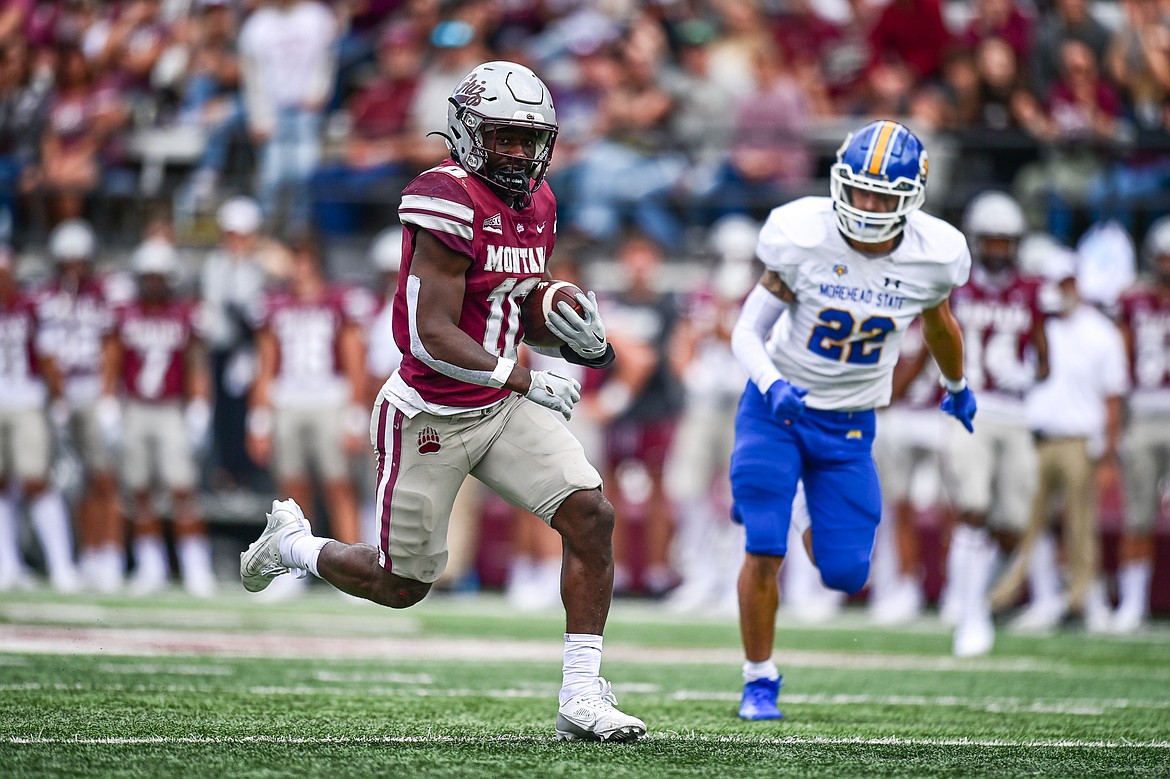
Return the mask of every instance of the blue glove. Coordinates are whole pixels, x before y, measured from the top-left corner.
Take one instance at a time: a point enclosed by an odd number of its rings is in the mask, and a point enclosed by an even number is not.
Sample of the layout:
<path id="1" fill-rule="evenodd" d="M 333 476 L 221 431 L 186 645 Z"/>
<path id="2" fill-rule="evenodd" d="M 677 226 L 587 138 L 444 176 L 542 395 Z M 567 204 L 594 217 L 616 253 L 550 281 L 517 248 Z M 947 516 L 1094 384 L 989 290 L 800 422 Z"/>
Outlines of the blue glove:
<path id="1" fill-rule="evenodd" d="M 977 405 L 975 397 L 969 387 L 965 387 L 957 392 L 948 392 L 941 402 L 940 407 L 942 411 L 958 419 L 970 433 L 973 433 L 973 420 L 977 411 Z"/>
<path id="2" fill-rule="evenodd" d="M 800 416 L 805 411 L 805 404 L 804 397 L 809 393 L 807 389 L 795 386 L 782 379 L 778 379 L 772 383 L 764 394 L 772 412 L 778 419 L 785 420 L 793 419 Z"/>

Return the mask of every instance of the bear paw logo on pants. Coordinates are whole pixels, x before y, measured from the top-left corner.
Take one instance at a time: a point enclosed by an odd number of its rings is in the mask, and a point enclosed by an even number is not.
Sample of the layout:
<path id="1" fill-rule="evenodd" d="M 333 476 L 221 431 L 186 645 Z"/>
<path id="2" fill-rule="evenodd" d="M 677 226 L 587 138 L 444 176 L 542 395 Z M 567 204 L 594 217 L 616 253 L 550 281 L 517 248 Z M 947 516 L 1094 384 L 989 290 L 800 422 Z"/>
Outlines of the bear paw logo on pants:
<path id="1" fill-rule="evenodd" d="M 441 449 L 441 444 L 439 435 L 435 429 L 430 426 L 426 426 L 418 433 L 417 440 L 418 442 L 417 447 L 419 454 L 424 455 L 438 453 Z"/>

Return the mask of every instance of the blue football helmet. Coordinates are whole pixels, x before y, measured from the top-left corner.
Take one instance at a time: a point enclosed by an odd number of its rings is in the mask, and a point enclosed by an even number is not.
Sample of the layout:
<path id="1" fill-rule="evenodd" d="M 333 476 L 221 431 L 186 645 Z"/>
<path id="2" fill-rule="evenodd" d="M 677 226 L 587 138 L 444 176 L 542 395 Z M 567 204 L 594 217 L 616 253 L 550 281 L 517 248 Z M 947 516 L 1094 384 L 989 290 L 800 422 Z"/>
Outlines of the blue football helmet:
<path id="1" fill-rule="evenodd" d="M 840 230 L 847 236 L 863 243 L 880 243 L 896 236 L 903 230 L 907 216 L 924 204 L 928 169 L 927 153 L 920 140 L 904 125 L 888 120 L 879 120 L 866 125 L 848 136 L 837 152 L 837 161 L 831 169 L 830 189 Z M 865 210 L 853 205 L 852 196 L 855 188 L 896 197 L 896 206 L 888 212 Z"/>

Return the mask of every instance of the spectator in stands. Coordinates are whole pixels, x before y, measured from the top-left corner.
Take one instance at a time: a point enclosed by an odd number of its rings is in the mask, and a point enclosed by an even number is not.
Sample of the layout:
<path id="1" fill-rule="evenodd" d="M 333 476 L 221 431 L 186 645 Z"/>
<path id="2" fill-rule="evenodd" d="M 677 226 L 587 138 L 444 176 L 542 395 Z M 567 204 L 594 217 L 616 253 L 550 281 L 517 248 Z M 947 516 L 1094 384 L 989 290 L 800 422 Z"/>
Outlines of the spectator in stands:
<path id="1" fill-rule="evenodd" d="M 171 32 L 162 19 L 160 0 L 130 0 L 117 6 L 110 17 L 99 21 L 88 29 L 83 40 L 83 49 L 97 72 L 101 72 L 103 85 L 117 90 L 123 98 L 139 104 L 157 97 L 151 92 L 153 72 L 171 39 Z M 143 104 L 141 108 L 145 112 L 158 107 Z"/>
<path id="2" fill-rule="evenodd" d="M 196 330 L 195 306 L 177 294 L 176 283 L 182 265 L 175 247 L 160 238 L 150 238 L 136 248 L 130 262 L 137 286 L 134 300 L 117 312 L 114 328 L 104 344 L 102 397 L 98 402 L 98 418 L 108 440 L 122 438 L 120 465 L 123 485 L 133 496 L 134 572 L 130 582 L 131 593 L 145 595 L 162 590 L 167 585 L 170 567 L 162 524 L 155 507 L 154 484 L 166 490 L 170 497 L 180 572 L 184 588 L 195 597 L 213 597 L 215 586 L 207 528 L 198 510 L 195 492 L 198 474 L 196 454 L 206 446 L 210 420 L 210 389 L 202 341 Z M 123 412 L 118 397 L 126 398 Z"/>
<path id="3" fill-rule="evenodd" d="M 406 182 L 431 159 L 418 158 L 418 141 L 427 131 L 411 124 L 410 109 L 418 89 L 424 50 L 416 30 L 408 24 L 398 23 L 387 28 L 379 39 L 377 50 L 378 70 L 374 77 L 347 101 L 345 111 L 349 132 L 340 149 L 340 158 L 321 168 L 314 177 L 313 193 L 318 225 L 328 233 L 350 232 L 362 226 L 366 212 L 378 211 L 370 216 L 381 217 L 385 203 L 397 198 Z"/>
<path id="4" fill-rule="evenodd" d="M 206 145 L 191 179 L 189 196 L 196 203 L 205 202 L 212 197 L 228 163 L 233 143 L 244 134 L 244 109 L 240 94 L 240 60 L 237 48 L 238 28 L 235 12 L 228 0 L 199 0 L 199 6 L 183 91 L 180 122 L 204 128 L 207 134 Z"/>
<path id="5" fill-rule="evenodd" d="M 756 56 L 762 50 L 771 48 L 773 44 L 770 28 L 761 11 L 758 0 L 717 0 L 711 4 L 718 15 L 719 36 L 711 45 L 711 68 L 714 80 L 734 97 L 741 98 L 759 86 L 754 82 Z"/>
<path id="6" fill-rule="evenodd" d="M 355 75 L 375 57 L 383 24 L 388 16 L 404 3 L 399 0 L 334 0 L 332 6 L 339 19 L 339 26 L 343 31 L 338 42 L 338 71 L 333 103 L 330 110 L 340 107 L 351 95 Z"/>
<path id="7" fill-rule="evenodd" d="M 975 14 L 961 34 L 957 36 L 957 43 L 973 50 L 981 43 L 989 38 L 997 38 L 1006 42 L 1011 48 L 1017 60 L 1021 62 L 1027 61 L 1031 49 L 1032 29 L 1032 18 L 1013 0 L 976 0 L 973 5 Z"/>
<path id="8" fill-rule="evenodd" d="M 266 218 L 274 221 L 282 210 L 279 199 L 288 188 L 288 209 L 283 221 L 293 227 L 305 227 L 309 218 L 308 184 L 320 156 L 320 134 L 323 111 L 330 96 L 334 81 L 337 22 L 327 6 L 314 0 L 270 0 L 245 20 L 239 39 L 246 112 L 249 129 L 260 155 L 257 189 Z"/>
<path id="9" fill-rule="evenodd" d="M 575 200 L 575 216 L 571 226 L 595 240 L 615 241 L 627 216 L 640 230 L 665 247 L 679 246 L 682 229 L 668 199 L 685 170 L 685 157 L 669 149 L 670 129 L 675 104 L 672 95 L 659 81 L 659 68 L 665 43 L 661 30 L 644 19 L 630 31 L 620 45 L 621 80 L 602 97 L 595 120 L 596 141 L 581 152 L 570 196 Z"/>
<path id="10" fill-rule="evenodd" d="M 770 49 L 757 52 L 755 64 L 757 89 L 741 100 L 735 111 L 732 143 L 728 159 L 719 171 L 714 189 L 704 201 L 702 217 L 707 224 L 730 214 L 746 215 L 762 220 L 775 204 L 786 202 L 802 194 L 812 178 L 814 160 L 808 145 L 807 135 L 813 120 L 827 111 L 827 97 L 822 89 L 818 103 L 811 99 L 789 68 L 785 67 L 778 52 Z"/>
<path id="11" fill-rule="evenodd" d="M 104 163 L 103 152 L 112 133 L 123 125 L 127 117 L 124 105 L 115 90 L 97 85 L 90 65 L 80 49 L 67 45 L 58 47 L 54 90 L 50 98 L 45 130 L 40 145 L 40 168 L 25 181 L 30 186 L 46 193 L 51 220 L 55 222 L 81 215 L 86 196 L 98 186 L 101 180 Z"/>
<path id="12" fill-rule="evenodd" d="M 362 332 L 375 304 L 367 291 L 339 287 L 327 281 L 318 242 L 311 234 L 298 234 L 289 245 L 293 262 L 288 289 L 270 294 L 257 336 L 258 363 L 256 379 L 249 397 L 246 446 L 254 462 L 272 467 L 280 491 L 303 505 L 313 505 L 311 473 L 320 476 L 323 504 L 328 508 L 331 536 L 356 544 L 360 539 L 355 490 L 348 475 L 347 458 L 369 446 L 369 412 L 366 406 L 366 373 Z"/>
<path id="13" fill-rule="evenodd" d="M 882 10 L 870 32 L 871 67 L 890 62 L 905 63 L 913 80 L 929 79 L 937 75 L 950 37 L 942 17 L 940 0 L 891 0 Z"/>
<path id="14" fill-rule="evenodd" d="M 607 422 L 605 432 L 606 464 L 605 483 L 616 486 L 612 498 L 620 518 L 614 532 L 615 568 L 615 591 L 622 582 L 629 588 L 635 556 L 630 525 L 636 515 L 631 509 L 636 502 L 628 490 L 630 474 L 645 480 L 648 488 L 641 501 L 643 524 L 641 559 L 644 563 L 642 585 L 651 595 L 662 596 L 679 582 L 668 561 L 675 520 L 664 482 L 665 464 L 684 399 L 683 389 L 670 361 L 671 346 L 679 319 L 678 305 L 673 295 L 660 290 L 663 249 L 649 237 L 634 233 L 625 237 L 617 253 L 624 277 L 619 293 L 605 303 L 607 331 L 651 349 L 654 355 L 653 367 L 637 386 L 626 383 L 604 384 L 598 393 L 598 406 Z"/>
<path id="15" fill-rule="evenodd" d="M 1047 94 L 1044 112 L 1024 119 L 1029 132 L 1050 146 L 1047 158 L 1022 170 L 1013 185 L 1033 227 L 1042 227 L 1047 220 L 1047 231 L 1065 243 L 1072 241 L 1076 209 L 1084 209 L 1088 202 L 1087 195 L 1089 182 L 1103 171 L 1119 131 L 1122 105 L 1115 91 L 1101 75 L 1092 48 L 1077 40 L 1067 40 L 1062 47 L 1062 75 Z"/>
<path id="16" fill-rule="evenodd" d="M 49 84 L 32 79 L 28 48 L 18 38 L 0 45 L 0 240 L 9 240 L 14 230 L 15 209 L 21 181 L 26 171 L 33 170 L 46 117 Z"/>
<path id="17" fill-rule="evenodd" d="M 0 483 L 17 485 L 19 490 L 0 492 L 0 592 L 32 587 L 21 549 L 19 527 L 19 502 L 23 500 L 33 529 L 41 544 L 52 589 L 64 593 L 77 592 L 81 584 L 74 565 L 69 518 L 65 501 L 50 479 L 52 440 L 46 409 L 47 401 L 60 402 L 63 391 L 61 376 L 50 347 L 38 338 L 37 318 L 34 300 L 20 289 L 16 278 L 13 253 L 6 247 L 0 247 L 0 353 L 14 357 L 0 361 Z"/>
<path id="18" fill-rule="evenodd" d="M 1164 5 L 1157 0 L 1124 0 L 1126 20 L 1112 38 L 1105 60 L 1109 74 L 1127 101 L 1131 116 L 1138 127 L 1152 129 L 1166 129 L 1166 116 L 1167 102 L 1170 97 L 1170 18 L 1165 15 Z"/>
<path id="19" fill-rule="evenodd" d="M 25 30 L 33 8 L 35 4 L 32 0 L 13 0 L 6 2 L 0 10 L 0 42 L 8 42 L 19 38 Z"/>
<path id="20" fill-rule="evenodd" d="M 1166 134 L 1170 129 L 1170 16 L 1166 16 L 1157 0 L 1130 0 L 1125 3 L 1126 21 L 1112 39 L 1106 62 L 1109 72 L 1125 99 L 1127 115 L 1139 131 L 1137 146 L 1090 183 L 1089 201 L 1094 218 L 1116 217 L 1129 229 L 1133 229 L 1136 211 L 1140 209 L 1156 212 L 1170 210 L 1170 201 L 1166 195 L 1170 188 L 1170 154 L 1166 149 Z M 1142 138 L 1151 138 L 1153 148 L 1142 148 Z"/>
<path id="21" fill-rule="evenodd" d="M 429 40 L 431 47 L 430 56 L 421 74 L 410 110 L 408 123 L 422 131 L 413 137 L 416 158 L 436 164 L 447 155 L 447 147 L 441 137 L 423 135 L 446 127 L 449 98 L 464 76 L 477 65 L 493 58 L 471 24 L 459 18 L 451 18 L 437 24 L 430 31 Z"/>
<path id="22" fill-rule="evenodd" d="M 1103 61 L 1110 39 L 1110 32 L 1092 13 L 1090 0 L 1054 0 L 1052 7 L 1037 23 L 1030 57 L 1032 86 L 1038 95 L 1046 95 L 1062 71 L 1062 50 L 1065 42 L 1071 40 L 1080 41 L 1091 49 L 1098 62 Z"/>

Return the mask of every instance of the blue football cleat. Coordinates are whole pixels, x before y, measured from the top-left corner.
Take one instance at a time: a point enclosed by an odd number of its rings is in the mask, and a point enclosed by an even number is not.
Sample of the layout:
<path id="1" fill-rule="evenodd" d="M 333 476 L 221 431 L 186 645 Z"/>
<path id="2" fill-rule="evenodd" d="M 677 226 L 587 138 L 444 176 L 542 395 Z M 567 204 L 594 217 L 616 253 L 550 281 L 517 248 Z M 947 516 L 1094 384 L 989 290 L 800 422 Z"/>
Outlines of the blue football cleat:
<path id="1" fill-rule="evenodd" d="M 739 713 L 739 717 L 746 720 L 769 720 L 782 719 L 783 715 L 777 705 L 778 694 L 781 686 L 782 676 L 774 680 L 766 679 L 759 679 L 745 684 Z"/>

